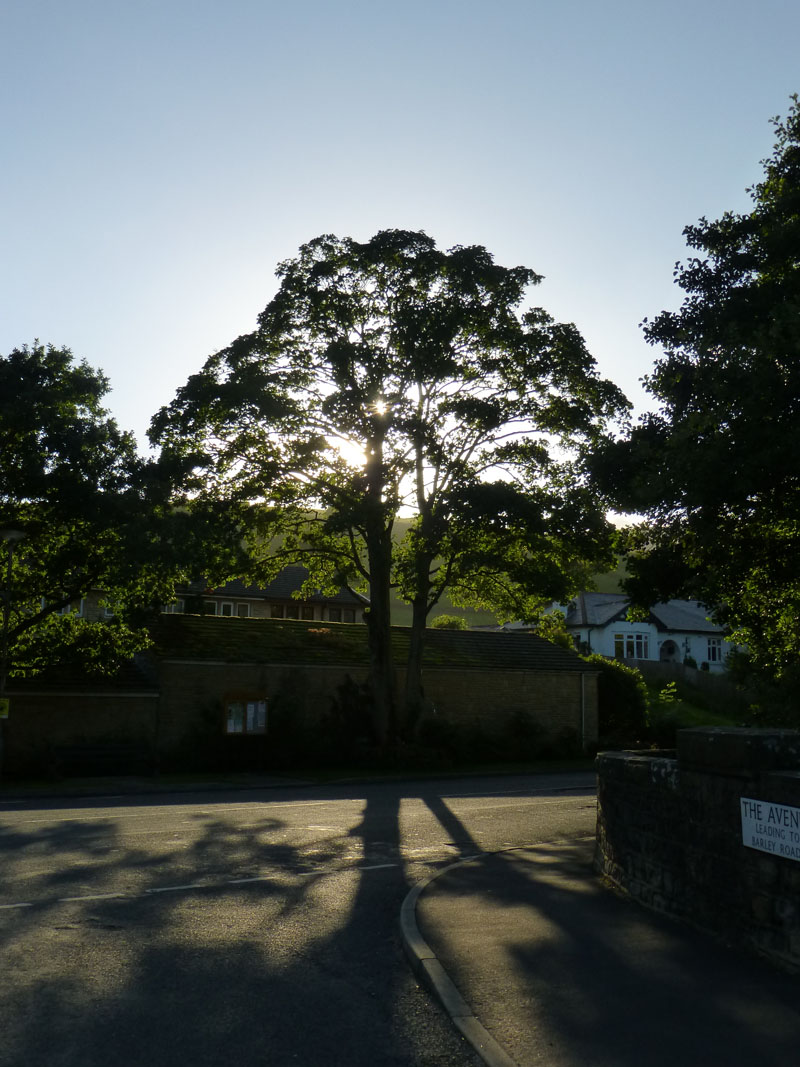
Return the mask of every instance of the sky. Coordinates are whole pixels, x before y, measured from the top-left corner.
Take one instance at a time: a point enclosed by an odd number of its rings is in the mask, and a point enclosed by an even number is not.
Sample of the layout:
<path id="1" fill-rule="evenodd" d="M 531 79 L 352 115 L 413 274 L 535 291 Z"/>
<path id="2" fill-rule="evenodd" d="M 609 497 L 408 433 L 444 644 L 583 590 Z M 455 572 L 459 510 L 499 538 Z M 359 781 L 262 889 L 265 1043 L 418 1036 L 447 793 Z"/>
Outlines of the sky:
<path id="1" fill-rule="evenodd" d="M 579 327 L 602 375 L 619 384 L 639 412 L 653 405 L 640 383 L 659 353 L 644 342 L 639 323 L 681 303 L 672 268 L 688 255 L 682 232 L 685 225 L 749 207 L 746 189 L 759 179 L 775 139 L 769 118 L 788 113 L 791 93 L 800 92 L 800 4 L 795 0 L 550 0 L 280 0 L 3 0 L 0 11 L 3 88 L 0 94 L 0 354 L 35 339 L 65 347 L 110 378 L 107 405 L 123 428 L 134 431 L 144 447 L 148 421 L 210 354 L 249 330 L 276 290 L 275 267 L 316 235 L 328 232 L 364 241 L 383 228 L 425 230 L 442 248 L 480 243 L 504 266 L 524 265 L 545 276 L 529 302 Z"/>

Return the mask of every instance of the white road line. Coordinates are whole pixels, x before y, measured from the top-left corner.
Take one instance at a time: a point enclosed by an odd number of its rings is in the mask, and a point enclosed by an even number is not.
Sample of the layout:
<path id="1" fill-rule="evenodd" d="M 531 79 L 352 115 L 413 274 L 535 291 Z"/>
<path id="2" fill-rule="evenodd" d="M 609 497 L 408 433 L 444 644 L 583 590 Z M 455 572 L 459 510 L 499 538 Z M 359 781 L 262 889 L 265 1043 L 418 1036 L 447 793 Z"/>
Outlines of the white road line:
<path id="1" fill-rule="evenodd" d="M 58 902 L 67 902 L 92 900 L 115 899 L 125 898 L 129 894 L 119 893 L 107 893 L 105 894 L 93 894 L 81 896 L 66 897 L 62 898 L 57 898 Z"/>
<path id="2" fill-rule="evenodd" d="M 397 863 L 388 863 L 379 865 L 365 866 L 356 869 L 363 871 L 391 868 L 395 868 L 400 865 Z"/>
<path id="3" fill-rule="evenodd" d="M 194 884 L 189 884 L 174 886 L 151 888 L 146 889 L 142 895 L 168 892 L 208 888 L 214 888 L 208 883 L 198 883 Z"/>
<path id="4" fill-rule="evenodd" d="M 32 907 L 34 905 L 31 903 L 14 903 L 12 904 L 8 904 L 0 905 L 0 910 L 6 910 L 20 908 Z"/>

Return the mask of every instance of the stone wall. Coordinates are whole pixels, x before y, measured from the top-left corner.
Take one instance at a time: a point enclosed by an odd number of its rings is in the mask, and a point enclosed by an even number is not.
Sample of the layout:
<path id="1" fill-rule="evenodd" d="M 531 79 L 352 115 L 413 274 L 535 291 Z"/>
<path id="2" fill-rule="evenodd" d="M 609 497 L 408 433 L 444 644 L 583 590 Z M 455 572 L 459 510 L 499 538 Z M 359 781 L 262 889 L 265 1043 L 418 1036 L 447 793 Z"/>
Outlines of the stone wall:
<path id="1" fill-rule="evenodd" d="M 188 742 L 200 722 L 217 715 L 221 732 L 225 696 L 238 692 L 266 697 L 271 709 L 278 703 L 290 709 L 295 722 L 302 728 L 311 728 L 330 707 L 334 692 L 349 677 L 358 684 L 367 681 L 366 669 L 345 667 L 164 661 L 159 665 L 160 703 L 159 749 L 167 753 Z M 569 733 L 578 742 L 583 735 L 587 748 L 597 744 L 597 675 L 589 672 L 505 671 L 467 671 L 442 669 L 427 669 L 424 674 L 425 693 L 440 715 L 453 724 L 479 726 L 487 731 L 502 730 L 515 714 L 526 713 L 542 727 L 544 734 L 557 739 Z M 396 678 L 398 695 L 403 693 L 406 672 L 398 670 Z"/>
<path id="2" fill-rule="evenodd" d="M 160 757 L 163 766 L 202 766 L 211 753 L 248 757 L 248 747 L 257 762 L 270 756 L 270 733 L 258 740 L 225 734 L 225 701 L 231 699 L 267 698 L 268 720 L 287 719 L 298 737 L 308 736 L 331 707 L 334 695 L 347 678 L 359 685 L 368 679 L 365 667 L 152 660 L 148 667 L 153 682 L 152 692 L 66 692 L 46 691 L 12 695 L 12 713 L 4 728 L 6 771 L 18 775 L 41 773 L 54 764 L 53 751 L 65 745 L 141 743 Z M 454 670 L 435 667 L 424 672 L 425 690 L 438 715 L 455 726 L 478 727 L 487 733 L 504 733 L 514 717 L 522 713 L 541 727 L 543 740 L 585 742 L 586 747 L 597 746 L 597 677 L 595 673 L 511 670 Z M 402 698 L 406 673 L 400 669 L 396 674 L 397 694 Z"/>
<path id="3" fill-rule="evenodd" d="M 154 693 L 122 693 L 118 691 L 80 693 L 51 691 L 17 693 L 10 689 L 11 710 L 9 718 L 3 725 L 3 766 L 6 773 L 19 775 L 47 773 L 56 768 L 58 749 L 85 744 L 137 744 L 153 752 L 156 746 L 158 727 L 158 696 Z"/>
<path id="4" fill-rule="evenodd" d="M 424 671 L 425 694 L 441 715 L 456 724 L 471 724 L 490 731 L 506 724 L 512 716 L 520 713 L 529 715 L 552 739 L 569 733 L 577 740 L 584 739 L 586 747 L 596 746 L 598 725 L 597 708 L 597 674 L 584 672 L 507 671 L 459 671 L 439 669 Z M 401 672 L 398 692 L 402 692 L 404 680 Z"/>
<path id="5" fill-rule="evenodd" d="M 800 968 L 800 860 L 748 847 L 743 841 L 742 797 L 762 802 L 765 813 L 771 804 L 800 809 L 800 731 L 697 728 L 678 732 L 677 757 L 611 752 L 598 756 L 598 810 L 596 867 L 643 905 L 683 919 L 741 946 L 753 949 L 790 968 Z"/>

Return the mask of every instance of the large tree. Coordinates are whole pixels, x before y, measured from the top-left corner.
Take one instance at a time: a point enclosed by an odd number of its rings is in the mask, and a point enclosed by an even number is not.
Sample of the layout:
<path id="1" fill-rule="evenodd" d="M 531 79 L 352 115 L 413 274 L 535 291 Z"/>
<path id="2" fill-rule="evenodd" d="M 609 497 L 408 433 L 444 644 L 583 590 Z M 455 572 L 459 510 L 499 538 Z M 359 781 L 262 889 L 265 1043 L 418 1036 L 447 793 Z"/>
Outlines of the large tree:
<path id="1" fill-rule="evenodd" d="M 764 179 L 749 190 L 753 207 L 742 214 L 727 213 L 714 222 L 703 219 L 684 230 L 688 245 L 697 253 L 674 272 L 686 296 L 678 312 L 665 311 L 644 325 L 646 339 L 665 350 L 645 384 L 660 404 L 657 412 L 646 416 L 627 441 L 605 453 L 601 463 L 623 506 L 646 514 L 648 521 L 628 534 L 630 590 L 640 603 L 673 595 L 702 598 L 749 648 L 757 661 L 779 674 L 800 656 L 800 472 L 792 449 L 800 424 L 800 104 L 796 96 L 785 122 L 775 118 L 776 142 L 772 155 L 763 161 Z"/>
<path id="2" fill-rule="evenodd" d="M 530 269 L 499 267 L 483 247 L 457 247 L 445 253 L 424 233 L 388 230 L 363 243 L 326 235 L 313 240 L 279 268 L 280 288 L 258 319 L 258 327 L 211 357 L 153 422 L 152 435 L 166 453 L 193 451 L 198 459 L 197 489 L 214 498 L 262 502 L 262 543 L 271 542 L 266 567 L 300 555 L 312 570 L 311 582 L 343 581 L 368 588 L 372 687 L 379 735 L 384 739 L 394 731 L 389 593 L 393 585 L 413 604 L 412 653 L 408 667 L 407 707 L 413 717 L 422 703 L 421 658 L 426 618 L 446 587 L 463 602 L 497 603 L 533 615 L 544 599 L 567 594 L 608 554 L 607 529 L 603 515 L 578 466 L 575 447 L 595 440 L 607 419 L 623 411 L 626 403 L 616 387 L 600 378 L 575 326 L 555 323 L 541 308 L 519 313 L 527 288 L 541 280 Z M 394 523 L 401 512 L 415 516 L 405 539 L 398 539 Z"/>
<path id="3" fill-rule="evenodd" d="M 0 357 L 0 569 L 3 603 L 3 670 L 30 675 L 63 660 L 92 670 L 109 671 L 148 641 L 141 624 L 147 610 L 172 599 L 175 580 L 199 567 L 197 551 L 220 527 L 219 515 L 205 525 L 188 511 L 173 508 L 172 489 L 179 472 L 138 456 L 133 436 L 120 430 L 101 403 L 109 388 L 106 377 L 83 362 L 76 362 L 68 349 L 35 343 Z M 115 617 L 92 622 L 72 610 L 93 591 L 101 591 Z"/>

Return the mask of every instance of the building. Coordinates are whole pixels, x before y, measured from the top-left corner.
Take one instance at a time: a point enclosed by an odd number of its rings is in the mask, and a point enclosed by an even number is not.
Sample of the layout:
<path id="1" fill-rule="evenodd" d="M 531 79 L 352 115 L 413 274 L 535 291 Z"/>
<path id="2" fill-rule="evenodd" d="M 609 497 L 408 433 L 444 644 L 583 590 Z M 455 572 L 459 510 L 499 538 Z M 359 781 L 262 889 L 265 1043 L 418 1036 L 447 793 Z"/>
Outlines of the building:
<path id="1" fill-rule="evenodd" d="M 622 660 L 688 663 L 715 673 L 724 672 L 727 656 L 738 647 L 726 638 L 724 628 L 710 620 L 708 608 L 695 601 L 673 600 L 653 605 L 642 620 L 628 619 L 630 599 L 623 594 L 582 592 L 568 605 L 559 607 L 565 614 L 567 628 L 580 651 Z"/>
<path id="2" fill-rule="evenodd" d="M 308 576 L 308 570 L 301 566 L 290 566 L 283 569 L 275 580 L 266 585 L 248 584 L 239 579 L 230 581 L 219 587 L 211 587 L 203 580 L 178 588 L 177 600 L 161 609 L 167 614 L 194 614 L 227 617 L 288 619 L 350 623 L 363 622 L 363 613 L 369 604 L 368 598 L 344 588 L 332 595 L 317 593 L 304 597 L 299 593 Z M 106 604 L 101 590 L 92 590 L 88 596 L 62 609 L 62 613 L 73 612 L 91 621 L 114 617 L 113 607 Z"/>
<path id="3" fill-rule="evenodd" d="M 317 744 L 323 728 L 333 740 L 337 727 L 332 712 L 343 694 L 359 693 L 369 677 L 369 651 L 366 627 L 303 620 L 226 618 L 188 614 L 162 614 L 152 625 L 153 646 L 112 680 L 59 676 L 14 680 L 9 687 L 12 709 L 6 732 L 8 773 L 29 774 L 52 768 L 54 773 L 67 773 L 66 761 L 93 759 L 98 766 L 127 759 L 142 762 L 146 753 L 154 766 L 200 769 L 204 764 L 249 767 L 303 765 L 304 745 Z M 450 727 L 506 737 L 521 724 L 530 724 L 544 744 L 589 748 L 597 744 L 597 669 L 576 655 L 534 635 L 430 630 L 422 663 L 425 689 L 436 718 Z M 410 636 L 408 627 L 391 628 L 398 694 L 403 691 Z"/>

